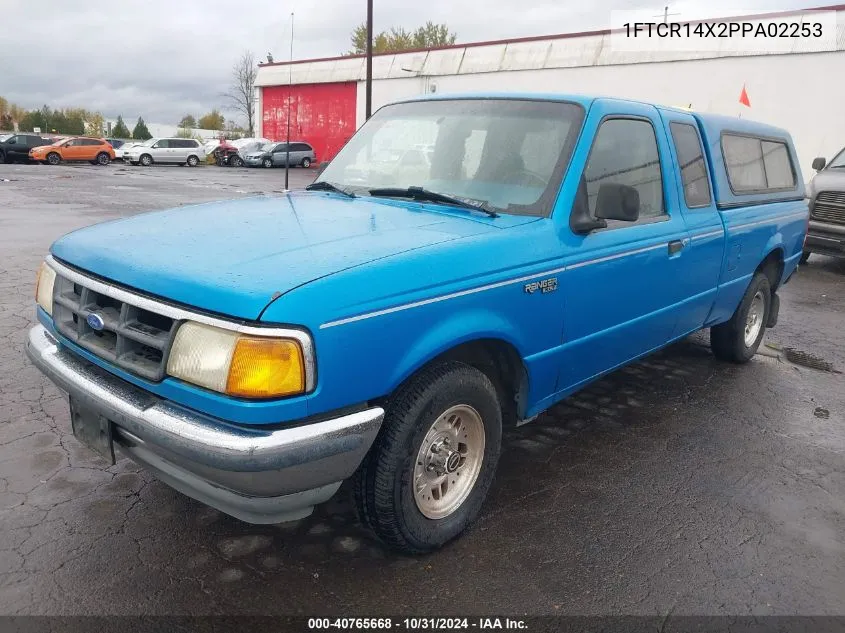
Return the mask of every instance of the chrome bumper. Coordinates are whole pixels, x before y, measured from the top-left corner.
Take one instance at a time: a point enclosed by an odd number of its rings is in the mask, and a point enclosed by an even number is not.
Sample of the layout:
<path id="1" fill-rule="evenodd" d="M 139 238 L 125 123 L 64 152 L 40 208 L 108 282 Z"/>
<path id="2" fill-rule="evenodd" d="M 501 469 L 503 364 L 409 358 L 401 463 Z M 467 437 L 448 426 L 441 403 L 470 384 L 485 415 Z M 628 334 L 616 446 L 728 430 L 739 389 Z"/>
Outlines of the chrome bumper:
<path id="1" fill-rule="evenodd" d="M 61 346 L 40 323 L 30 330 L 25 350 L 31 361 L 60 388 L 113 423 L 113 436 L 117 447 L 137 462 L 151 470 L 166 483 L 183 493 L 249 523 L 276 523 L 301 518 L 310 514 L 315 504 L 325 501 L 335 493 L 342 481 L 355 471 L 369 449 L 383 421 L 384 411 L 378 407 L 300 426 L 270 430 L 254 427 L 236 426 L 164 400 L 117 377 Z"/>

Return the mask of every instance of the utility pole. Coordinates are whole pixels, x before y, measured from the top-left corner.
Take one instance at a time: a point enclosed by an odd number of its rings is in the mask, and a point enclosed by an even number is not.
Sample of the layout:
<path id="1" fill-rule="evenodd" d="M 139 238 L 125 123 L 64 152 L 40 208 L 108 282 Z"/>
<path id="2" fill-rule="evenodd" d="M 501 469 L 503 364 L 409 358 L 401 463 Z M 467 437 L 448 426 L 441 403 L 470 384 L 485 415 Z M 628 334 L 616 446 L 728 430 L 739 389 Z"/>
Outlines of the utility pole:
<path id="1" fill-rule="evenodd" d="M 669 13 L 669 7 L 665 5 L 664 10 L 664 11 L 662 15 L 651 16 L 653 17 L 663 17 L 663 24 L 668 23 L 668 18 L 670 15 L 673 16 L 680 15 L 680 13 Z"/>
<path id="2" fill-rule="evenodd" d="M 372 112 L 372 76 L 373 32 L 373 0 L 367 0 L 367 32 L 366 55 L 366 74 L 365 91 L 366 97 L 365 104 L 365 119 L 370 119 Z"/>
<path id="3" fill-rule="evenodd" d="M 292 90 L 292 75 L 293 53 L 294 19 L 294 13 L 291 12 L 290 54 L 289 63 L 289 79 L 287 105 L 287 123 L 286 146 L 285 179 L 285 191 L 289 190 L 290 145 L 291 111 L 291 103 L 293 99 Z"/>

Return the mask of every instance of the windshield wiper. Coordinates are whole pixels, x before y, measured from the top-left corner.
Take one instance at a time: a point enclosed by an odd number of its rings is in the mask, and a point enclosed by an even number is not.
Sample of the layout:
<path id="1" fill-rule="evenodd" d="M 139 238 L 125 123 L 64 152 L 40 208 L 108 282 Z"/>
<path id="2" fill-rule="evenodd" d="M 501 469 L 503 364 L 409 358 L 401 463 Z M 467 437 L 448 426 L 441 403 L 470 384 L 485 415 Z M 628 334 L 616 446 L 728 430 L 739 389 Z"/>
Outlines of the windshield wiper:
<path id="1" fill-rule="evenodd" d="M 355 194 L 336 185 L 326 181 L 317 181 L 305 187 L 305 190 L 312 191 L 329 191 L 342 194 L 343 195 L 352 198 L 356 197 Z"/>
<path id="2" fill-rule="evenodd" d="M 370 196 L 383 197 L 391 197 L 410 198 L 419 201 L 426 201 L 452 205 L 467 209 L 479 211 L 484 213 L 491 217 L 498 217 L 497 213 L 487 207 L 486 203 L 482 202 L 472 202 L 447 195 L 427 190 L 421 187 L 412 186 L 407 188 L 377 188 L 369 190 Z"/>

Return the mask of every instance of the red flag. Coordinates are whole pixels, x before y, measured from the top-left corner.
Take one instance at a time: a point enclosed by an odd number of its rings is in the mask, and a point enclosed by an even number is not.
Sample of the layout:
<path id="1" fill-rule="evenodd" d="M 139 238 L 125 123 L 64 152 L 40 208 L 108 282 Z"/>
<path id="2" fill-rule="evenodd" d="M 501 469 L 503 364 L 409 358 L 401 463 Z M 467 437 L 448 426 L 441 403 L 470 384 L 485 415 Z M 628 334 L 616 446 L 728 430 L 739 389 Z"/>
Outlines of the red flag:
<path id="1" fill-rule="evenodd" d="M 751 107 L 750 101 L 747 92 L 744 84 L 739 98 L 739 102 L 747 107 Z"/>

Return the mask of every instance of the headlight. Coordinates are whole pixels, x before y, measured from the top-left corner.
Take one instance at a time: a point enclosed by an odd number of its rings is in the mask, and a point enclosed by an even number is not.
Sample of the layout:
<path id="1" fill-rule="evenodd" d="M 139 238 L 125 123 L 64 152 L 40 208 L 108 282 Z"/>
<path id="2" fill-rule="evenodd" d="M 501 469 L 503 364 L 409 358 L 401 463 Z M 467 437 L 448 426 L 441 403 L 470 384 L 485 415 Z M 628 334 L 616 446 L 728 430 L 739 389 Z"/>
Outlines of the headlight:
<path id="1" fill-rule="evenodd" d="M 216 327 L 187 321 L 178 330 L 168 359 L 167 373 L 172 376 L 227 395 L 249 398 L 266 398 L 286 396 L 305 392 L 306 381 L 303 352 L 298 340 L 247 335 Z"/>
<path id="2" fill-rule="evenodd" d="M 42 262 L 37 274 L 36 285 L 36 301 L 39 306 L 52 316 L 53 300 L 53 291 L 56 273 L 46 262 Z"/>

